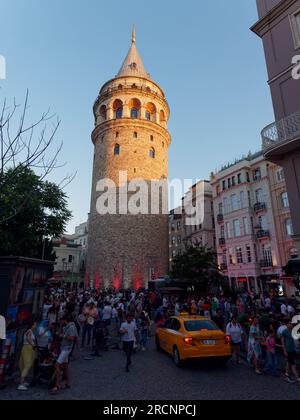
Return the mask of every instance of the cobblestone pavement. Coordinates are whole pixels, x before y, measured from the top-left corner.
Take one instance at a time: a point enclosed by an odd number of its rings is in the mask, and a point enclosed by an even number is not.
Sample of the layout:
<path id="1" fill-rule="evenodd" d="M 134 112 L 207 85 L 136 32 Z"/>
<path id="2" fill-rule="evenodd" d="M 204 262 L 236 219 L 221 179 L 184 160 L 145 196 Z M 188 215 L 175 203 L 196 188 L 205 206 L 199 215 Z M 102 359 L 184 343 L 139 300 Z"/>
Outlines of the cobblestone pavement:
<path id="1" fill-rule="evenodd" d="M 5 390 L 0 392 L 0 400 L 53 400 L 57 399 L 78 400 L 186 400 L 194 399 L 199 400 L 231 400 L 235 399 L 248 400 L 265 399 L 277 400 L 300 399 L 300 386 L 286 384 L 282 377 L 277 378 L 266 376 L 259 377 L 244 363 L 238 367 L 230 362 L 227 368 L 210 367 L 206 364 L 192 363 L 181 369 L 176 368 L 171 358 L 163 353 L 157 353 L 152 342 L 149 349 L 145 354 L 141 352 L 134 356 L 132 369 L 130 373 L 126 373 L 124 368 L 125 358 L 123 352 L 110 350 L 101 359 L 85 360 L 86 352 L 78 351 L 71 365 L 72 389 L 62 391 L 56 396 L 51 396 L 46 388 L 38 387 L 23 393 L 16 391 L 16 383 L 10 382 Z"/>

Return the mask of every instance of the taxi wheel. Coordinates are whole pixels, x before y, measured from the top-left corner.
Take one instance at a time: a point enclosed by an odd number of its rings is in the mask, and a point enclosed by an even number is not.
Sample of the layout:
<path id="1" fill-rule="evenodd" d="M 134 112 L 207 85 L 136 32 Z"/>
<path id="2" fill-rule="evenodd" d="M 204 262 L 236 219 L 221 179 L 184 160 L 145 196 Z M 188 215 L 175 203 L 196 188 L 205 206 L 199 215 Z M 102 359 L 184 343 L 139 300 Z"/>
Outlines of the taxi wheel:
<path id="1" fill-rule="evenodd" d="M 156 349 L 159 353 L 161 351 L 161 347 L 159 338 L 156 334 L 156 340 L 155 338 L 156 344 Z"/>
<path id="2" fill-rule="evenodd" d="M 173 350 L 173 360 L 175 364 L 178 368 L 182 367 L 183 363 L 180 358 L 180 354 L 178 349 L 176 345 Z"/>

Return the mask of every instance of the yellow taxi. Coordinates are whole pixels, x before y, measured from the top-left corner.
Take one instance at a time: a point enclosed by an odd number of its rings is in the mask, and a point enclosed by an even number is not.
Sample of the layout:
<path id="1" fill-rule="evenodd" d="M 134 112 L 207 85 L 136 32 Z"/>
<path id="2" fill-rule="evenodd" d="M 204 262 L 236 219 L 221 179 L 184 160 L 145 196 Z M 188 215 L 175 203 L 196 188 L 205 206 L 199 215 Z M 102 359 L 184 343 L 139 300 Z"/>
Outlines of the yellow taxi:
<path id="1" fill-rule="evenodd" d="M 202 317 L 197 315 L 193 316 L 184 313 L 179 316 L 175 316 L 168 319 L 163 326 L 157 329 L 156 334 L 156 346 L 158 351 L 163 350 L 172 355 L 176 366 L 181 367 L 184 361 L 191 359 L 215 359 L 222 364 L 226 364 L 231 357 L 232 353 L 230 341 L 230 337 L 226 336 L 209 318 Z"/>

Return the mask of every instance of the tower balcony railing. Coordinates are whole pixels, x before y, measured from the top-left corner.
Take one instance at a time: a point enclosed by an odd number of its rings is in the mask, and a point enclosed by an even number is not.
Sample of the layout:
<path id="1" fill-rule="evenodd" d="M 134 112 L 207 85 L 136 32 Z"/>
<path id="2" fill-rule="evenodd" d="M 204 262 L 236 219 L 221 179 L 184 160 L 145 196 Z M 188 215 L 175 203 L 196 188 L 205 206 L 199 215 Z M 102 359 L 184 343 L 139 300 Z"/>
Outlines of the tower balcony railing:
<path id="1" fill-rule="evenodd" d="M 295 113 L 287 117 L 273 123 L 269 125 L 262 130 L 263 151 L 266 152 L 287 142 L 295 140 L 300 137 L 300 110 Z"/>

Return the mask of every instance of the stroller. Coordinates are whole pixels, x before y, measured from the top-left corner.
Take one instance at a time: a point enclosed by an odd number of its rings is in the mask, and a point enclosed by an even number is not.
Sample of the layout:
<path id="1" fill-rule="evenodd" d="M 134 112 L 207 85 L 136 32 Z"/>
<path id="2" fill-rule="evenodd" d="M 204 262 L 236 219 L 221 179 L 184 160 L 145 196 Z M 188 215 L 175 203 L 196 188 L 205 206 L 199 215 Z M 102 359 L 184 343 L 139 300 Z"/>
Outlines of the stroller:
<path id="1" fill-rule="evenodd" d="M 50 389 L 54 387 L 56 378 L 55 375 L 55 367 L 57 359 L 57 356 L 49 350 L 41 347 L 37 347 L 38 356 L 35 363 L 34 370 L 34 376 L 30 386 L 34 387 L 38 384 L 42 385 L 46 385 Z"/>

